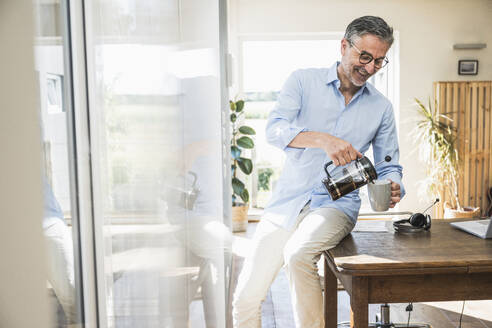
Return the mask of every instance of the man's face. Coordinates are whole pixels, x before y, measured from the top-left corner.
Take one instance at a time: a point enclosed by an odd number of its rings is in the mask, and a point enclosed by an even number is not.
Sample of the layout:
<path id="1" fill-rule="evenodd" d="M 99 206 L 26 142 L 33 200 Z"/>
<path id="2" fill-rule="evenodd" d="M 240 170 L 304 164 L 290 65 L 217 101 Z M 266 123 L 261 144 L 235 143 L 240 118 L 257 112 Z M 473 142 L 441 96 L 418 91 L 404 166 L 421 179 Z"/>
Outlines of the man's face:
<path id="1" fill-rule="evenodd" d="M 359 60 L 360 54 L 357 49 L 364 53 L 372 55 L 373 58 L 380 58 L 385 57 L 387 52 L 389 49 L 389 44 L 386 42 L 381 40 L 376 36 L 370 34 L 366 34 L 360 38 L 354 40 L 352 47 L 347 39 L 343 39 L 341 45 L 341 51 L 342 55 L 341 64 L 345 77 L 347 77 L 351 83 L 358 87 L 360 87 L 373 75 L 380 69 L 374 66 L 374 60 L 367 64 L 361 64 Z"/>

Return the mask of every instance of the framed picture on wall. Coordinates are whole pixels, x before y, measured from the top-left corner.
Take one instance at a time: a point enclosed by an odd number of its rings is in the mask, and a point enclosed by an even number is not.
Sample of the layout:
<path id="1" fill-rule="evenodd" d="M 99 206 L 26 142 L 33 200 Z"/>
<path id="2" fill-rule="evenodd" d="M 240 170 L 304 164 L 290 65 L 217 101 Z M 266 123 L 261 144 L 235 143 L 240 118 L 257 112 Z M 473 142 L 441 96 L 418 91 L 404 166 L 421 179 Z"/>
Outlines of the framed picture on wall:
<path id="1" fill-rule="evenodd" d="M 458 65 L 458 74 L 461 75 L 477 75 L 478 73 L 478 60 L 459 60 Z"/>

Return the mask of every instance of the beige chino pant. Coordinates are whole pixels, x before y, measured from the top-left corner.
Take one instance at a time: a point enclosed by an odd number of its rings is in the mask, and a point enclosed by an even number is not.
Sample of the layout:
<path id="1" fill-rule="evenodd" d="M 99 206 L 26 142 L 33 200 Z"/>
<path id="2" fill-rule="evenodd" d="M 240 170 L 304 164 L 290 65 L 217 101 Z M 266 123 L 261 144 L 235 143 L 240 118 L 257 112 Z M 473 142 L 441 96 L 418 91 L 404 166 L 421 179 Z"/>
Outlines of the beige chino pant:
<path id="1" fill-rule="evenodd" d="M 295 323 L 297 328 L 324 328 L 323 302 L 321 285 L 318 272 L 317 263 L 323 251 L 335 247 L 353 228 L 354 224 L 342 211 L 331 208 L 319 208 L 311 211 L 307 204 L 297 218 L 296 227 L 293 231 L 289 231 L 265 219 L 260 222 L 253 238 L 253 248 L 245 260 L 244 265 L 239 277 L 233 300 L 233 320 L 234 328 L 261 328 L 261 303 L 265 298 L 269 288 L 283 264 L 289 280 Z"/>

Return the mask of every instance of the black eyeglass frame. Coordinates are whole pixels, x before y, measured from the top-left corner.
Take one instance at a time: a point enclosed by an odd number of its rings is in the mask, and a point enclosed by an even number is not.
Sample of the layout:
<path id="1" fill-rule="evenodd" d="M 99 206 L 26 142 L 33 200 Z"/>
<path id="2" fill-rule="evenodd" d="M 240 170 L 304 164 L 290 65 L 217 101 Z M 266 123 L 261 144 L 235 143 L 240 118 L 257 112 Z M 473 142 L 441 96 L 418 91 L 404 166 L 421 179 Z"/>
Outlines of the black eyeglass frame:
<path id="1" fill-rule="evenodd" d="M 370 63 L 374 60 L 374 66 L 378 69 L 380 69 L 386 66 L 389 62 L 388 58 L 386 57 L 374 58 L 372 54 L 368 53 L 369 52 L 359 50 L 352 41 L 348 40 L 348 42 L 351 46 L 352 47 L 356 49 L 356 50 L 359 54 L 359 62 L 364 65 L 366 65 Z M 382 65 L 375 64 L 377 60 L 382 60 Z M 368 60 L 364 60 L 362 56 L 369 56 Z"/>

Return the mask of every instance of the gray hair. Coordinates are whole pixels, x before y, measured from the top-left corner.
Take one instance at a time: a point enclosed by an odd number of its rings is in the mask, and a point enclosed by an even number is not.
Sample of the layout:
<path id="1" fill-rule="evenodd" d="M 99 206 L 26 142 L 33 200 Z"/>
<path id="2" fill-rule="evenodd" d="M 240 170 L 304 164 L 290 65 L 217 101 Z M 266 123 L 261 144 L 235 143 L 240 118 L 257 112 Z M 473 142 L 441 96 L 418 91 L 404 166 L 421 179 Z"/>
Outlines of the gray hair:
<path id="1" fill-rule="evenodd" d="M 394 41 L 393 34 L 393 28 L 389 26 L 382 18 L 374 16 L 364 16 L 358 18 L 354 20 L 347 26 L 344 38 L 352 43 L 357 39 L 367 34 L 375 35 L 381 40 L 388 43 L 390 47 Z"/>

